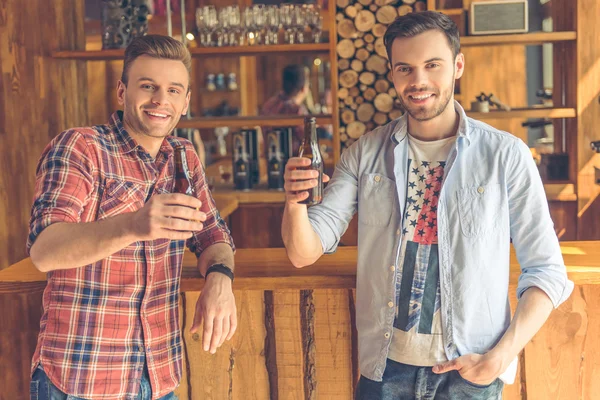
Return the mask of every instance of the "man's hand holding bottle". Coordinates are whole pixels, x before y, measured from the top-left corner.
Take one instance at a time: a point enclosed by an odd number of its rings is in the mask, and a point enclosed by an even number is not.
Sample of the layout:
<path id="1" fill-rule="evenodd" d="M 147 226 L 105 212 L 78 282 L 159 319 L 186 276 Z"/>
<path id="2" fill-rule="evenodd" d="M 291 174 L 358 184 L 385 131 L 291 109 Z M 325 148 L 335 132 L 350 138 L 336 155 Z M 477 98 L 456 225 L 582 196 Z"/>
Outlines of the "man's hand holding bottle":
<path id="1" fill-rule="evenodd" d="M 316 187 L 319 183 L 318 181 L 319 171 L 312 169 L 307 169 L 311 164 L 311 160 L 304 157 L 293 157 L 288 160 L 286 165 L 284 178 L 285 182 L 284 187 L 286 195 L 286 202 L 289 204 L 297 204 L 308 199 L 310 190 Z M 323 183 L 328 182 L 330 179 L 328 175 L 323 174 Z"/>

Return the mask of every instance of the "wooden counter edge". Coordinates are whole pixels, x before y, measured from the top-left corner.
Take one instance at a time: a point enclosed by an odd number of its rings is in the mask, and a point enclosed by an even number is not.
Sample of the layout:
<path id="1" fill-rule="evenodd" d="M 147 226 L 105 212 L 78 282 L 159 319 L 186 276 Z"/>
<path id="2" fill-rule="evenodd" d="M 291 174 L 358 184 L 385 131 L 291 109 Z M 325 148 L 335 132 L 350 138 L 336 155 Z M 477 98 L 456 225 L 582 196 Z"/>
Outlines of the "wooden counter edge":
<path id="1" fill-rule="evenodd" d="M 238 290 L 297 289 L 355 288 L 356 279 L 356 263 L 357 247 L 340 247 L 335 254 L 323 256 L 315 265 L 299 269 L 294 268 L 289 261 L 284 248 L 260 249 L 239 249 L 236 254 L 236 279 L 233 287 Z M 600 284 L 600 241 L 591 241 L 587 242 L 561 242 L 561 248 L 569 277 L 576 285 L 591 284 Z M 13 265 L 0 272 L 0 293 L 16 293 L 39 292 L 45 285 L 46 275 L 36 269 L 28 258 Z M 181 280 L 181 291 L 201 290 L 203 281 L 196 269 L 195 255 L 186 251 Z M 510 284 L 516 284 L 520 273 L 520 269 L 511 248 L 511 261 Z"/>
<path id="2" fill-rule="evenodd" d="M 239 205 L 239 201 L 234 197 L 223 195 L 213 194 L 213 198 L 216 206 L 219 211 L 220 216 L 224 219 L 228 217 L 237 209 Z"/>

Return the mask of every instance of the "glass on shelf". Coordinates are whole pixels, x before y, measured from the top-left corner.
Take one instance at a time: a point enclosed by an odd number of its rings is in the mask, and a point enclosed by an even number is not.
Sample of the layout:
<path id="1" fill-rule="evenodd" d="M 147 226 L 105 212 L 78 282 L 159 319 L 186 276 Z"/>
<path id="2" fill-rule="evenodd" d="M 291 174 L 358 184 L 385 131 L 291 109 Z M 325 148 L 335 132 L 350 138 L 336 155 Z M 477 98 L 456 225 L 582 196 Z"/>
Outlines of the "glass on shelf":
<path id="1" fill-rule="evenodd" d="M 281 43 L 279 31 L 283 32 L 284 43 L 291 44 L 312 42 L 321 43 L 323 18 L 319 6 L 312 4 L 297 4 L 285 3 L 280 5 L 273 5 L 255 4 L 242 9 L 238 6 L 229 6 L 217 9 L 213 6 L 204 6 L 196 9 L 196 23 L 200 45 L 206 47 L 212 46 L 269 45 Z"/>
<path id="2" fill-rule="evenodd" d="M 221 182 L 227 185 L 230 181 L 232 176 L 232 171 L 231 166 L 221 165 L 219 165 L 219 173 L 221 178 Z"/>

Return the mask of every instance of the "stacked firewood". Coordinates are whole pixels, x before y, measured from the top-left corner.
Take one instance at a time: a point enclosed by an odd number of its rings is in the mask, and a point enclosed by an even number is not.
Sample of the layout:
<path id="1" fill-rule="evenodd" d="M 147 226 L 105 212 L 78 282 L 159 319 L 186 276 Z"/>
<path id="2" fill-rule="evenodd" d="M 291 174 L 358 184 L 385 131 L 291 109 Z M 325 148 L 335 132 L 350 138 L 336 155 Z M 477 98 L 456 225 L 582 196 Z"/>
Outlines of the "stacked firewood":
<path id="1" fill-rule="evenodd" d="M 391 78 L 383 37 L 388 25 L 397 17 L 411 12 L 427 10 L 425 0 L 336 0 L 337 10 L 336 16 L 338 41 L 336 49 L 338 58 L 339 80 L 338 92 L 340 112 L 340 139 L 343 150 L 365 133 L 394 119 L 398 118 L 402 113 Z"/>

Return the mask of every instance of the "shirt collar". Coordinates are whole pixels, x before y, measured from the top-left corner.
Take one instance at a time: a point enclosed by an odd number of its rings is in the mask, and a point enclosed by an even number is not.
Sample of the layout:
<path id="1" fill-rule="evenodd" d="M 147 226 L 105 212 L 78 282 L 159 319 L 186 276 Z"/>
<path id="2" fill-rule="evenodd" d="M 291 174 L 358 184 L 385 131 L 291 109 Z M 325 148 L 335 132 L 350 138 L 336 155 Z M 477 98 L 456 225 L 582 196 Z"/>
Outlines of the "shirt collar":
<path id="1" fill-rule="evenodd" d="M 109 121 L 109 125 L 115 134 L 117 138 L 118 145 L 121 152 L 125 154 L 132 152 L 143 147 L 133 138 L 130 135 L 124 127 L 123 122 L 123 111 L 119 110 L 112 114 Z M 166 137 L 161 144 L 159 151 L 167 159 L 173 152 L 173 147 Z"/>
<path id="2" fill-rule="evenodd" d="M 461 105 L 455 100 L 454 103 L 455 109 L 458 114 L 459 118 L 458 130 L 456 136 L 459 138 L 465 138 L 468 144 L 469 140 L 469 124 L 468 119 L 466 113 Z M 390 138 L 394 144 L 398 144 L 406 138 L 408 134 L 407 125 L 408 127 L 408 114 L 405 112 L 399 119 L 395 129 L 392 132 Z"/>

